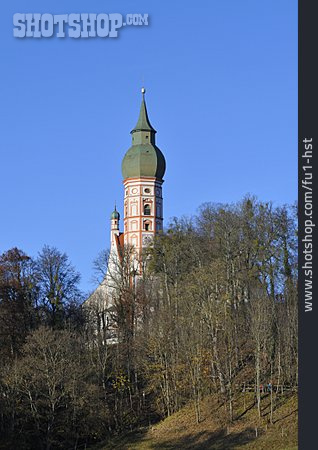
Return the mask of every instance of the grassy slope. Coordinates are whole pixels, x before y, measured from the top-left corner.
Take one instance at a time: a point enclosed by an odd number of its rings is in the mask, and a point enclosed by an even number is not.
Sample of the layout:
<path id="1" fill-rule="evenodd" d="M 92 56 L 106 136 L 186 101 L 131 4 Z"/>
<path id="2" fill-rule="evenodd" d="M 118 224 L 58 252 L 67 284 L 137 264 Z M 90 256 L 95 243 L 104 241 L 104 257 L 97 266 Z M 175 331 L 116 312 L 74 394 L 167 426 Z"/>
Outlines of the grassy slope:
<path id="1" fill-rule="evenodd" d="M 277 397 L 277 405 L 273 417 L 273 425 L 269 424 L 269 411 L 270 399 L 268 394 L 262 398 L 262 417 L 261 422 L 258 421 L 257 412 L 253 403 L 253 394 L 246 394 L 244 402 L 244 397 L 241 393 L 236 401 L 234 410 L 236 419 L 231 426 L 226 426 L 226 413 L 224 405 L 219 405 L 215 398 L 206 398 L 202 404 L 202 420 L 200 424 L 195 424 L 195 417 L 194 408 L 190 405 L 184 408 L 177 413 L 159 423 L 150 429 L 128 434 L 114 439 L 106 445 L 96 447 L 103 450 L 132 450 L 161 449 L 165 450 L 172 449 L 192 449 L 203 450 L 208 449 L 225 450 L 238 449 L 247 450 L 256 449 L 263 450 L 267 449 L 274 450 L 297 450 L 297 395 L 285 395 Z M 256 437 L 256 426 L 258 437 Z"/>

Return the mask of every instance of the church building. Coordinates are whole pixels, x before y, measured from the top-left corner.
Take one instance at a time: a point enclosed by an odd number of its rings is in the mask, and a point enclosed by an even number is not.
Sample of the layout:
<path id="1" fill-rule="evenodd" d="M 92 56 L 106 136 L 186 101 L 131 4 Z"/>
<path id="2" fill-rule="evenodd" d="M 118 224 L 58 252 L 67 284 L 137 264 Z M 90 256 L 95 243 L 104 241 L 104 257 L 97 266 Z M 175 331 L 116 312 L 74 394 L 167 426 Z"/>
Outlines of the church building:
<path id="1" fill-rule="evenodd" d="M 141 269 L 140 263 L 142 256 L 143 249 L 151 243 L 155 234 L 163 229 L 163 203 L 162 186 L 166 165 L 164 155 L 156 145 L 156 131 L 152 126 L 148 116 L 145 99 L 145 89 L 141 88 L 142 98 L 139 116 L 136 126 L 131 130 L 132 140 L 132 145 L 127 151 L 122 162 L 122 173 L 124 188 L 124 202 L 123 206 L 124 216 L 124 231 L 120 232 L 120 214 L 116 209 L 112 212 L 111 217 L 110 251 L 106 276 L 102 282 L 86 301 L 85 306 L 94 307 L 101 311 L 111 311 L 114 307 L 112 299 L 114 295 L 114 274 L 116 274 L 116 267 L 120 262 L 121 256 L 125 248 L 132 248 L 135 256 L 135 265 L 137 276 Z"/>

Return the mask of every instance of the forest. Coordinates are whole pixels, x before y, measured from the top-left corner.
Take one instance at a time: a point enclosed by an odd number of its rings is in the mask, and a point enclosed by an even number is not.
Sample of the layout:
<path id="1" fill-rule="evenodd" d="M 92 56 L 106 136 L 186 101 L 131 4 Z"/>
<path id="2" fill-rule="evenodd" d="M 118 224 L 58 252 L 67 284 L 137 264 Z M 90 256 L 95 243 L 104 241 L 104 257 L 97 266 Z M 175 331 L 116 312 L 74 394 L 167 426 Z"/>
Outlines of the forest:
<path id="1" fill-rule="evenodd" d="M 78 449 L 89 448 L 116 435 L 153 424 L 192 404 L 197 424 L 201 422 L 201 402 L 208 396 L 216 396 L 225 408 L 229 424 L 235 420 L 235 396 L 247 389 L 255 391 L 255 409 L 260 418 L 262 414 L 262 388 L 266 387 L 271 393 L 270 423 L 275 417 L 275 389 L 297 389 L 298 358 L 297 247 L 296 205 L 277 206 L 248 196 L 234 204 L 204 203 L 193 217 L 174 218 L 164 231 L 158 235 L 142 257 L 142 272 L 139 277 L 132 265 L 133 249 L 124 247 L 114 278 L 114 295 L 110 321 L 107 313 L 95 308 L 82 307 L 87 295 L 80 291 L 80 276 L 65 253 L 47 245 L 33 258 L 17 247 L 7 250 L 0 257 L 0 449 Z M 109 254 L 104 250 L 95 260 L 93 270 L 96 281 L 100 282 L 105 275 Z M 117 343 L 110 342 L 109 335 L 116 328 Z"/>

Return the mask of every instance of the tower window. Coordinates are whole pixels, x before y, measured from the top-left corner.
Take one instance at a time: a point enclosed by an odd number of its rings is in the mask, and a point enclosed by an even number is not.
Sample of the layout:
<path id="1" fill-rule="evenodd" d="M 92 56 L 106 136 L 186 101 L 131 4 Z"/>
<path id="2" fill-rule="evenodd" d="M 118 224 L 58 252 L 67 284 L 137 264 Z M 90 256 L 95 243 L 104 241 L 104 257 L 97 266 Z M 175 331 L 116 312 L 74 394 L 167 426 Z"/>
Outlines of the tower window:
<path id="1" fill-rule="evenodd" d="M 151 231 L 151 223 L 149 221 L 145 221 L 144 224 L 144 230 L 147 231 Z"/>
<path id="2" fill-rule="evenodd" d="M 144 207 L 144 215 L 151 215 L 151 209 L 149 204 L 145 204 Z"/>

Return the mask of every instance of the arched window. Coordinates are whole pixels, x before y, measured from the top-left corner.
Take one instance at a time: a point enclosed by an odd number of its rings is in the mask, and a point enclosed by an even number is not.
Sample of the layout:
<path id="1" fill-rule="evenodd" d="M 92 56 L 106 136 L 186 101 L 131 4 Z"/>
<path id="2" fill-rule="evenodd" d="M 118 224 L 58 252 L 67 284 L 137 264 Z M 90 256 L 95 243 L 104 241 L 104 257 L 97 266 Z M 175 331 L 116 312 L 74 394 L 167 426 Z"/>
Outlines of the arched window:
<path id="1" fill-rule="evenodd" d="M 138 213 L 137 208 L 137 204 L 136 202 L 132 202 L 131 207 L 131 214 L 132 216 L 136 216 Z"/>
<path id="2" fill-rule="evenodd" d="M 149 204 L 145 204 L 144 207 L 144 215 L 151 215 L 151 209 Z"/>
<path id="3" fill-rule="evenodd" d="M 131 244 L 133 247 L 137 247 L 138 240 L 136 235 L 133 235 L 131 238 Z"/>
<path id="4" fill-rule="evenodd" d="M 144 223 L 144 227 L 145 231 L 150 231 L 151 229 L 151 223 L 149 221 L 145 221 Z"/>

